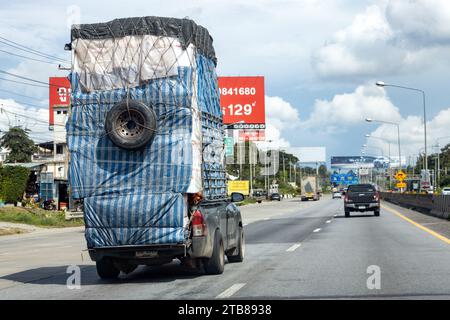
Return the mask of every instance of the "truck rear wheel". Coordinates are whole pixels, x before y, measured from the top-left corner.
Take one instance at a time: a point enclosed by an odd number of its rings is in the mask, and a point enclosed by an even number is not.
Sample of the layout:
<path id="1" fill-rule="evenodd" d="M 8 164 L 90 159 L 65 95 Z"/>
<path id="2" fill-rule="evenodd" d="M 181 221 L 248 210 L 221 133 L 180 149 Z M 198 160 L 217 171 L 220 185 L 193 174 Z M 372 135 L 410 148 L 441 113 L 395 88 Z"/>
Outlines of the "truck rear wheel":
<path id="1" fill-rule="evenodd" d="M 223 242 L 222 237 L 219 231 L 215 231 L 213 252 L 211 258 L 207 258 L 205 262 L 205 270 L 207 274 L 222 274 L 224 270 L 225 259 L 225 255 Z"/>
<path id="2" fill-rule="evenodd" d="M 103 279 L 115 279 L 119 276 L 120 272 L 120 271 L 114 264 L 111 258 L 102 258 L 101 260 L 97 261 L 96 262 L 96 267 L 98 276 Z"/>
<path id="3" fill-rule="evenodd" d="M 245 252 L 245 241 L 243 229 L 241 226 L 239 229 L 240 230 L 237 248 L 233 251 L 233 255 L 227 255 L 228 261 L 232 263 L 237 262 L 241 262 L 244 260 Z"/>
<path id="4" fill-rule="evenodd" d="M 375 216 L 380 216 L 380 210 L 375 210 L 374 213 Z"/>
<path id="5" fill-rule="evenodd" d="M 345 216 L 346 218 L 350 217 L 350 212 L 349 211 L 345 211 Z"/>

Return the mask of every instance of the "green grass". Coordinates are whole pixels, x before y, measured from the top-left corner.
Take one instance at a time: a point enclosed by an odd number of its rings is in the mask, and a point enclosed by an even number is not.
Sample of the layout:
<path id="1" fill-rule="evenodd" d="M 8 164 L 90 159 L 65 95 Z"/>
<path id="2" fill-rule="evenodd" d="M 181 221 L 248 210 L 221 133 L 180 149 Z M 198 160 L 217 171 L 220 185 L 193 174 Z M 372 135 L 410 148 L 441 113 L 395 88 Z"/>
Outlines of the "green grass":
<path id="1" fill-rule="evenodd" d="M 73 219 L 66 222 L 64 212 L 60 211 L 48 211 L 40 209 L 28 209 L 17 207 L 4 207 L 0 209 L 0 221 L 16 223 L 20 223 L 43 227 L 52 227 L 56 228 L 80 226 L 84 225 L 83 220 L 81 219 Z"/>
<path id="2" fill-rule="evenodd" d="M 236 205 L 241 206 L 242 206 L 250 204 L 255 204 L 257 201 L 253 198 L 245 198 L 244 201 L 241 202 Z"/>

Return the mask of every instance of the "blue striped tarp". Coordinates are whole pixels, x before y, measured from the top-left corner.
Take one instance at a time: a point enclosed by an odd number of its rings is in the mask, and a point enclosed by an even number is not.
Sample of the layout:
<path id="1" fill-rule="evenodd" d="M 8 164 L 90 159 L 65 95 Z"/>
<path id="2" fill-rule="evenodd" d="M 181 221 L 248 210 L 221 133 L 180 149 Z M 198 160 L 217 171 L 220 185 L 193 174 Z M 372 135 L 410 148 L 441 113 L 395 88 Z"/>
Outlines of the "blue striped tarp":
<path id="1" fill-rule="evenodd" d="M 135 88 L 96 92 L 88 94 L 82 92 L 77 74 L 71 74 L 72 96 L 72 111 L 67 123 L 67 141 L 70 154 L 69 171 L 69 181 L 73 198 L 84 199 L 84 210 L 86 229 L 85 234 L 89 248 L 111 246 L 180 243 L 184 242 L 187 236 L 184 223 L 187 206 L 185 195 L 191 181 L 192 171 L 192 101 L 195 97 L 202 114 L 203 140 L 214 140 L 214 145 L 223 147 L 221 110 L 214 63 L 198 54 L 196 68 L 186 67 L 179 67 L 177 77 L 156 79 Z M 141 101 L 153 107 L 158 119 L 158 131 L 151 143 L 141 150 L 133 151 L 124 150 L 114 145 L 107 136 L 104 125 L 107 112 L 117 103 L 127 98 Z M 206 196 L 225 197 L 226 193 L 224 163 L 203 163 L 203 176 L 213 180 L 204 182 Z M 197 73 L 198 84 L 195 88 L 194 73 Z"/>

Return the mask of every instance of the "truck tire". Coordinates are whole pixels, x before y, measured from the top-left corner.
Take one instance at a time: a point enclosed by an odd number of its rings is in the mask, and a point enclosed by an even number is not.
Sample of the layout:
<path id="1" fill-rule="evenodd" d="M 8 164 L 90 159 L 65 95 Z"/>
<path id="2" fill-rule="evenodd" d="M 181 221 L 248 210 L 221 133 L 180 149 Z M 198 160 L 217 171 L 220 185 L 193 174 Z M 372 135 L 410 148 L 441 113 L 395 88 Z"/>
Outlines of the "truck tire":
<path id="1" fill-rule="evenodd" d="M 142 148 L 151 140 L 155 133 L 157 125 L 157 118 L 155 113 L 152 108 L 139 101 L 131 100 L 124 100 L 113 106 L 107 113 L 105 123 L 105 130 L 108 136 L 115 145 L 121 148 L 129 150 L 133 150 Z"/>
<path id="2" fill-rule="evenodd" d="M 222 236 L 220 232 L 216 231 L 214 236 L 214 240 L 213 251 L 211 258 L 207 258 L 205 261 L 205 270 L 207 274 L 222 274 L 224 270 L 225 258 L 224 246 Z"/>
<path id="3" fill-rule="evenodd" d="M 239 236 L 237 248 L 234 250 L 232 255 L 227 255 L 227 257 L 228 261 L 232 263 L 241 262 L 244 260 L 245 252 L 245 241 L 244 232 L 242 227 L 240 227 L 239 230 Z"/>
<path id="4" fill-rule="evenodd" d="M 379 215 L 380 217 L 380 210 L 379 209 L 374 211 L 374 215 L 378 217 Z"/>
<path id="5" fill-rule="evenodd" d="M 350 212 L 349 211 L 345 211 L 345 216 L 346 218 L 350 217 Z"/>
<path id="6" fill-rule="evenodd" d="M 102 258 L 101 260 L 97 261 L 96 262 L 96 267 L 98 276 L 103 279 L 115 279 L 119 276 L 120 272 L 121 271 L 117 268 L 116 268 L 113 262 L 110 258 Z"/>

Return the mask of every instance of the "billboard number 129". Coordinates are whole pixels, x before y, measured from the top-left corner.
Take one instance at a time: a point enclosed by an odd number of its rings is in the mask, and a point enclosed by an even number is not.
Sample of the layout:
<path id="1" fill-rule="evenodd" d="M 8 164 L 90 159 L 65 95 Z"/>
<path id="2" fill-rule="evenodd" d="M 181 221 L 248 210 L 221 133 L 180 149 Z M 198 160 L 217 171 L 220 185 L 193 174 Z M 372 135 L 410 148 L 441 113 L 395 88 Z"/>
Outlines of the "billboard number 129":
<path id="1" fill-rule="evenodd" d="M 236 116 L 245 115 L 251 115 L 251 114 L 256 103 L 255 102 L 251 104 L 240 105 L 242 104 L 231 104 L 227 107 L 224 107 L 223 110 L 223 114 L 225 115 L 228 109 L 230 117 L 231 116 L 238 115 Z"/>

